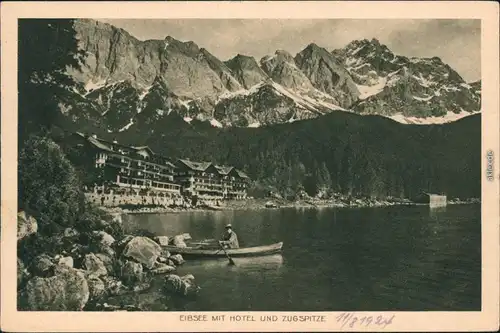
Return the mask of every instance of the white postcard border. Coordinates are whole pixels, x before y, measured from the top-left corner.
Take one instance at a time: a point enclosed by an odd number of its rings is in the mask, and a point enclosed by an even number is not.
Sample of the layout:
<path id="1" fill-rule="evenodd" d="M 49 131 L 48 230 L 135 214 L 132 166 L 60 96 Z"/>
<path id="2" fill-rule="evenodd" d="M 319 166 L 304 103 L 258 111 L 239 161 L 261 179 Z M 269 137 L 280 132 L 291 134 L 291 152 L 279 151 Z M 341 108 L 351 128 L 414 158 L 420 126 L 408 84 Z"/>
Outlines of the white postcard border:
<path id="1" fill-rule="evenodd" d="M 245 331 L 457 331 L 472 330 L 477 331 L 498 329 L 499 307 L 499 179 L 498 166 L 500 154 L 499 145 L 499 75 L 498 4 L 494 2 L 443 2 L 439 1 L 419 2 L 285 2 L 166 2 L 162 3 L 74 2 L 55 2 L 51 3 L 19 2 L 3 3 L 1 9 L 2 77 L 1 84 L 2 112 L 1 133 L 2 179 L 1 288 L 1 329 L 7 331 L 41 332 L 72 331 L 101 332 L 119 331 L 124 332 L 139 332 Z M 386 327 L 341 326 L 335 318 L 342 312 L 195 312 L 210 316 L 218 314 L 233 315 L 253 315 L 256 319 L 261 315 L 279 315 L 288 314 L 325 316 L 326 322 L 213 322 L 181 321 L 179 316 L 196 313 L 182 312 L 106 312 L 99 313 L 81 312 L 17 312 L 16 307 L 16 261 L 15 257 L 17 236 L 17 18 L 54 18 L 70 18 L 274 18 L 380 18 L 389 19 L 462 18 L 482 20 L 482 173 L 482 312 L 357 312 L 356 315 L 395 315 L 393 323 Z M 488 181 L 485 176 L 486 164 L 486 153 L 493 150 L 496 162 L 494 181 Z"/>

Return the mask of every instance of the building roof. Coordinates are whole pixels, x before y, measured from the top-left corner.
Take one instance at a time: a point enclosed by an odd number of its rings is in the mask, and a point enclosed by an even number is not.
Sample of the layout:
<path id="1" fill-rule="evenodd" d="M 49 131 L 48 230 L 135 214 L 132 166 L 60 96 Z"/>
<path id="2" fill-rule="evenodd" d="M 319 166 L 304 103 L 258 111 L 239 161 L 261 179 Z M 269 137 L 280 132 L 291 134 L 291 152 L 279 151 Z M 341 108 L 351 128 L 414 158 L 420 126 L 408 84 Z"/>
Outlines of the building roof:
<path id="1" fill-rule="evenodd" d="M 87 140 L 93 145 L 98 148 L 106 151 L 113 152 L 113 150 L 109 146 L 102 142 L 101 142 L 97 139 L 92 137 L 88 137 Z"/>
<path id="2" fill-rule="evenodd" d="M 422 194 L 429 196 L 445 196 L 445 194 L 430 193 L 428 192 L 422 192 Z"/>
<path id="3" fill-rule="evenodd" d="M 242 171 L 235 168 L 231 166 L 225 166 L 215 165 L 210 162 L 195 162 L 190 160 L 184 159 L 179 159 L 179 161 L 192 170 L 197 171 L 205 172 L 209 167 L 214 167 L 219 174 L 224 176 L 233 173 L 237 176 L 241 178 L 249 179 L 248 175 L 247 175 Z"/>
<path id="4" fill-rule="evenodd" d="M 223 166 L 215 165 L 216 170 L 217 168 L 218 173 L 222 175 L 226 175 L 230 173 L 234 168 L 235 167 L 227 166 Z"/>
<path id="5" fill-rule="evenodd" d="M 193 170 L 200 171 L 205 171 L 208 167 L 212 165 L 212 163 L 208 162 L 196 162 L 184 159 L 180 159 L 178 160 L 189 168 Z"/>
<path id="6" fill-rule="evenodd" d="M 245 173 L 243 171 L 236 169 L 234 169 L 237 173 L 239 177 L 249 179 L 249 176 Z"/>

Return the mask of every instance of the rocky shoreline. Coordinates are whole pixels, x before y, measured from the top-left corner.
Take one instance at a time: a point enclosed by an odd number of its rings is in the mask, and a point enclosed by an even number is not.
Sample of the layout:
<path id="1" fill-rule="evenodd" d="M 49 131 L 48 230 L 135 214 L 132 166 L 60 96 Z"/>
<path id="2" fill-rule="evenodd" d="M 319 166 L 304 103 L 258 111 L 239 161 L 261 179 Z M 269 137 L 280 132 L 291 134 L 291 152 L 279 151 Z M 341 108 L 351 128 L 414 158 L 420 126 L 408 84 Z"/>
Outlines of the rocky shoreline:
<path id="1" fill-rule="evenodd" d="M 173 208 L 167 207 L 154 207 L 131 209 L 122 209 L 118 207 L 108 207 L 104 208 L 108 213 L 117 215 L 124 214 L 152 214 L 190 212 L 217 211 L 250 210 L 286 208 L 354 208 L 377 207 L 400 206 L 407 206 L 426 205 L 413 202 L 408 199 L 376 199 L 366 198 L 348 199 L 344 198 L 338 199 L 321 200 L 317 199 L 304 199 L 292 201 L 279 198 L 271 199 L 254 199 L 226 201 L 220 206 L 208 206 L 188 207 L 177 207 Z M 480 199 L 474 198 L 464 200 L 454 199 L 447 202 L 448 205 L 468 204 L 477 204 L 481 202 Z"/>
<path id="2" fill-rule="evenodd" d="M 187 234 L 176 236 L 170 239 L 166 236 L 152 237 L 141 235 L 126 235 L 122 232 L 120 219 L 115 218 L 100 221 L 95 230 L 85 231 L 68 228 L 49 237 L 38 235 L 38 225 L 36 219 L 21 211 L 18 215 L 18 256 L 17 260 L 18 310 L 23 311 L 145 311 L 136 304 L 111 305 L 107 302 L 109 298 L 130 295 L 134 299 L 133 295 L 146 291 L 150 288 L 153 279 L 162 276 L 163 301 L 169 309 L 171 304 L 197 295 L 199 288 L 196 284 L 194 276 L 190 274 L 183 276 L 175 274 L 176 268 L 185 262 L 180 254 L 172 255 L 161 246 L 172 244 L 185 247 L 184 241 L 191 237 Z"/>

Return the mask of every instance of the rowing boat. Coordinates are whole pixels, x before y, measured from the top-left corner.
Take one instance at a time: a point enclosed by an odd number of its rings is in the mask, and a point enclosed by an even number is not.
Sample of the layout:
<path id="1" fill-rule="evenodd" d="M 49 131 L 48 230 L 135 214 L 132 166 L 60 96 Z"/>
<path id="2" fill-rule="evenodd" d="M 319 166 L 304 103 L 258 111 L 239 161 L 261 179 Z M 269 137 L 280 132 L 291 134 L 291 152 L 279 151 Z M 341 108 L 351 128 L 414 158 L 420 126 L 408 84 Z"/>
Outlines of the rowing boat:
<path id="1" fill-rule="evenodd" d="M 221 248 L 209 248 L 202 246 L 191 247 L 187 247 L 183 248 L 174 246 L 162 246 L 162 248 L 174 254 L 180 254 L 184 256 L 203 257 L 211 258 L 224 257 L 227 256 Z M 278 253 L 282 250 L 283 242 L 273 244 L 264 246 L 251 247 L 232 249 L 226 249 L 227 254 L 232 257 L 241 257 L 260 256 Z"/>

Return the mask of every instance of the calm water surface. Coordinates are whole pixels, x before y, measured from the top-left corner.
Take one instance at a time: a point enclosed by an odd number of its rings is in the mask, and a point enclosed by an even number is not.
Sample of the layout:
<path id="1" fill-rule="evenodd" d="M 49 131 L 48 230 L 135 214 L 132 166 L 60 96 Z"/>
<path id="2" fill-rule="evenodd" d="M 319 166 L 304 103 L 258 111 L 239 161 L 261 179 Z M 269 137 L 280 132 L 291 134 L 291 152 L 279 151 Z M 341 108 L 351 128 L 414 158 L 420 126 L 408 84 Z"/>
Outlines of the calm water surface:
<path id="1" fill-rule="evenodd" d="M 284 242 L 282 255 L 252 258 L 235 258 L 236 266 L 227 266 L 227 260 L 190 260 L 178 270 L 178 275 L 192 273 L 202 289 L 196 300 L 183 305 L 183 310 L 204 311 L 235 311 L 256 310 L 267 311 L 412 310 L 481 310 L 481 223 L 480 205 L 461 205 L 432 210 L 426 206 L 347 209 L 292 209 L 204 212 L 189 212 L 177 214 L 159 214 L 129 215 L 124 217 L 124 225 L 129 232 L 144 229 L 159 235 L 173 235 L 188 232 L 196 239 L 220 238 L 225 224 L 232 223 L 242 247 Z M 152 289 L 138 298 L 152 310 L 164 310 L 160 297 L 159 281 Z"/>

